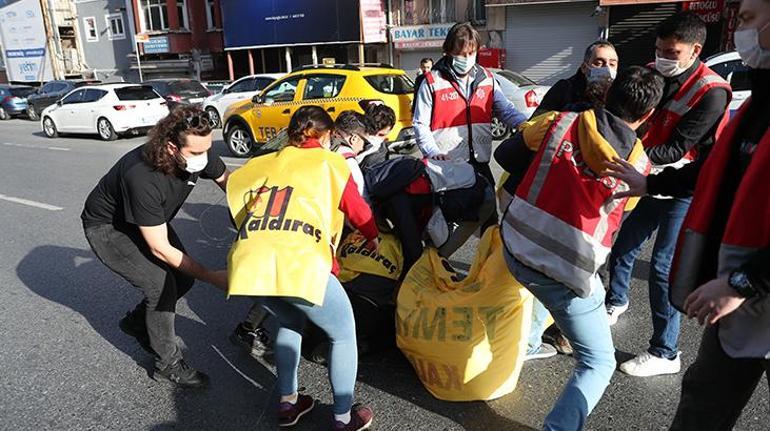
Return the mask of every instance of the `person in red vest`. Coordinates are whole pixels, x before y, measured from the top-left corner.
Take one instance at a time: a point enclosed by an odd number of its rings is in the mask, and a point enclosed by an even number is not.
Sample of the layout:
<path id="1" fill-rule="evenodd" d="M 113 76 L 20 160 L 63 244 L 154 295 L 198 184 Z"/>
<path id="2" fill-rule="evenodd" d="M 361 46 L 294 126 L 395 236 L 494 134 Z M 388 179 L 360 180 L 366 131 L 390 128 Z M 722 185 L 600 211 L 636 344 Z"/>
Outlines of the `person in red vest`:
<path id="1" fill-rule="evenodd" d="M 614 200 L 612 195 L 629 187 L 623 182 L 606 176 L 605 165 L 616 158 L 627 160 L 630 166 L 646 176 L 651 164 L 635 131 L 651 114 L 663 94 L 663 78 L 655 71 L 639 66 L 621 70 L 607 94 L 606 109 L 591 109 L 580 113 L 570 112 L 545 114 L 519 134 L 520 139 L 506 141 L 503 145 L 515 145 L 523 149 L 521 159 L 531 161 L 525 166 L 503 166 L 519 183 L 501 224 L 501 233 L 505 249 L 504 257 L 511 272 L 548 310 L 573 347 L 577 364 L 574 372 L 545 421 L 544 430 L 581 430 L 589 414 L 601 398 L 615 370 L 615 352 L 604 305 L 605 290 L 597 271 L 605 261 L 624 214 L 636 204 L 636 200 Z"/>
<path id="2" fill-rule="evenodd" d="M 708 157 L 698 157 L 702 167 L 688 166 L 679 171 L 663 172 L 664 180 L 637 175 L 627 163 L 620 161 L 612 167 L 612 175 L 628 183 L 631 189 L 617 197 L 641 196 L 653 191 L 674 194 L 685 193 L 695 185 L 694 197 L 680 234 L 671 275 L 671 300 L 675 306 L 702 324 L 707 323 L 696 360 L 684 374 L 680 401 L 671 430 L 728 430 L 732 429 L 764 373 L 770 374 L 770 191 L 770 59 L 770 0 L 743 0 L 739 12 L 740 24 L 735 34 L 736 47 L 749 72 L 752 94 L 729 124 Z"/>
<path id="3" fill-rule="evenodd" d="M 640 134 L 655 173 L 665 168 L 672 170 L 680 169 L 692 161 L 698 152 L 708 151 L 729 117 L 728 106 L 731 96 L 730 85 L 698 59 L 706 37 L 706 25 L 699 16 L 689 11 L 668 17 L 657 29 L 655 68 L 667 79 L 663 97 L 655 112 Z M 688 194 L 674 197 L 655 194 L 642 198 L 638 206 L 622 225 L 609 260 L 609 288 L 605 303 L 611 327 L 617 322 L 618 318 L 629 306 L 628 290 L 635 261 L 644 243 L 656 234 L 652 253 L 648 283 L 653 331 L 648 350 L 620 365 L 620 370 L 633 376 L 647 376 L 678 373 L 680 369 L 678 342 L 680 323 L 679 312 L 670 304 L 668 278 L 677 237 L 691 200 Z"/>
<path id="4" fill-rule="evenodd" d="M 471 163 L 493 186 L 494 180 L 488 164 L 492 150 L 492 138 L 491 127 L 493 115 L 513 129 L 527 119 L 505 96 L 490 71 L 476 63 L 477 52 L 481 45 L 479 34 L 470 23 L 458 23 L 450 29 L 443 44 L 444 56 L 435 63 L 430 73 L 426 73 L 416 95 L 413 120 L 418 146 L 425 157 L 443 160 L 462 160 Z M 494 201 L 494 194 L 490 191 L 490 199 Z"/>

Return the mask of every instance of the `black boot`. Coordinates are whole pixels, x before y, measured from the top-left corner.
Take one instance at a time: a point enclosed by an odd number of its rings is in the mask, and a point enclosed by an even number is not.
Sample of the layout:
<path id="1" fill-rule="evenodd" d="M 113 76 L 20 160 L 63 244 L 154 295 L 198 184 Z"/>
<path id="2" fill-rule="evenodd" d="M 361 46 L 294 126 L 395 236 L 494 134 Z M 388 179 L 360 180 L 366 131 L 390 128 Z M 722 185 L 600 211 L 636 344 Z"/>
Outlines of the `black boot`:
<path id="1" fill-rule="evenodd" d="M 157 380 L 160 378 L 166 380 L 183 387 L 187 387 L 202 388 L 207 386 L 209 379 L 207 375 L 194 369 L 187 365 L 183 358 L 161 369 L 155 368 L 153 378 Z"/>

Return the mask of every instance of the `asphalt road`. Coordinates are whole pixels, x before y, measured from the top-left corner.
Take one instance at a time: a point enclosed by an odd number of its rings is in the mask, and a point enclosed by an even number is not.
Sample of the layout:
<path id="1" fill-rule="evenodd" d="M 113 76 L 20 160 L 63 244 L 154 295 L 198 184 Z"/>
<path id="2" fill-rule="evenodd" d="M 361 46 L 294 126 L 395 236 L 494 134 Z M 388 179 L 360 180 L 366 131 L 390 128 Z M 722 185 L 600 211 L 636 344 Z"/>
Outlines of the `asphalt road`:
<path id="1" fill-rule="evenodd" d="M 118 330 L 118 319 L 140 299 L 140 294 L 97 261 L 83 238 L 79 217 L 86 195 L 119 156 L 144 142 L 142 137 L 103 143 L 94 137 L 63 137 L 55 140 L 45 139 L 36 123 L 18 119 L 0 123 L 0 341 L 0 430 L 44 430 L 252 430 L 275 429 L 272 411 L 276 398 L 274 368 L 253 360 L 228 342 L 228 334 L 244 316 L 250 304 L 243 298 L 227 300 L 215 288 L 199 283 L 178 305 L 177 331 L 188 347 L 187 361 L 212 376 L 209 390 L 180 390 L 147 377 L 152 361 L 133 340 Z M 379 430 L 537 430 L 573 368 L 573 359 L 562 356 L 525 364 L 516 392 L 493 402 L 452 403 L 435 400 L 423 389 L 408 363 L 395 354 L 361 362 L 356 399 L 372 406 L 376 413 L 375 426 Z M 678 400 L 682 374 L 642 379 L 629 377 L 618 372 L 586 426 L 593 430 L 661 430 L 670 425 Z M 223 195 L 213 183 L 201 181 L 173 224 L 192 255 L 208 266 L 223 269 L 231 237 Z M 646 348 L 651 329 L 645 278 L 649 247 L 636 268 L 629 311 L 612 330 L 620 359 Z M 298 430 L 326 429 L 329 422 L 331 397 L 327 388 L 326 369 L 303 361 L 300 372 L 301 384 L 323 403 Z M 769 398 L 767 384 L 761 383 L 735 429 L 767 431 Z M 682 325 L 681 348 L 685 366 L 693 362 L 701 330 L 689 320 Z M 456 254 L 453 260 L 462 264 L 471 261 L 476 241 L 472 241 Z M 226 150 L 217 131 L 215 148 L 224 154 Z M 244 161 L 226 158 L 232 170 Z"/>

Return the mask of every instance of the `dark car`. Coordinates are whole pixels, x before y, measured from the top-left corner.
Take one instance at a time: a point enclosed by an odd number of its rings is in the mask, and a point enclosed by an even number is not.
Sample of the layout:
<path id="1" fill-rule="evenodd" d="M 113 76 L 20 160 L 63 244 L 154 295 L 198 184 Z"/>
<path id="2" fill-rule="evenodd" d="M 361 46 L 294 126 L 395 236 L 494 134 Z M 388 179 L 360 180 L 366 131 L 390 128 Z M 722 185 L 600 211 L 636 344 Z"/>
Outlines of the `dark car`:
<path id="1" fill-rule="evenodd" d="M 142 83 L 146 85 L 149 85 L 168 102 L 169 110 L 180 104 L 200 104 L 210 93 L 199 81 L 188 79 L 158 79 L 156 80 L 149 80 Z"/>
<path id="2" fill-rule="evenodd" d="M 25 114 L 28 106 L 27 97 L 36 91 L 35 87 L 20 85 L 0 85 L 0 120 L 7 120 L 14 116 Z"/>
<path id="3" fill-rule="evenodd" d="M 71 80 L 54 80 L 46 83 L 35 93 L 30 95 L 27 99 L 28 103 L 27 113 L 29 120 L 39 120 L 39 114 L 47 107 L 55 103 L 65 95 L 74 89 L 85 85 L 98 83 L 101 81 Z"/>

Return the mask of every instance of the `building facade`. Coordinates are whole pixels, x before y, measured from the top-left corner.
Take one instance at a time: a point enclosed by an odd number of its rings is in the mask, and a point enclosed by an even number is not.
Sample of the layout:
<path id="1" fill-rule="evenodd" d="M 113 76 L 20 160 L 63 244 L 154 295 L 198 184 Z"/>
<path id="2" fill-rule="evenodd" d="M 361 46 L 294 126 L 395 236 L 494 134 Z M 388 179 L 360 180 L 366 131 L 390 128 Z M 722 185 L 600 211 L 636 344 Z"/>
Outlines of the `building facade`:
<path id="1" fill-rule="evenodd" d="M 123 80 L 131 77 L 131 59 L 134 49 L 131 32 L 124 0 L 77 0 L 76 5 L 80 31 L 80 38 L 85 58 L 85 65 L 89 74 L 92 78 L 106 82 Z"/>

